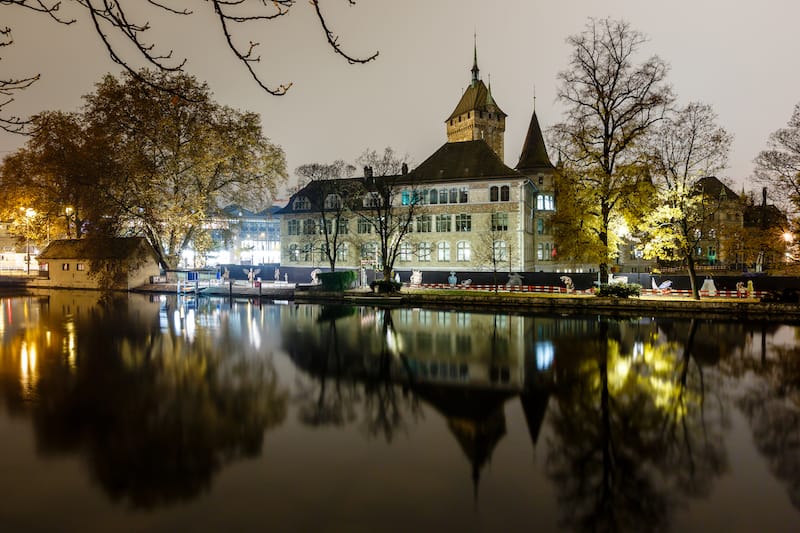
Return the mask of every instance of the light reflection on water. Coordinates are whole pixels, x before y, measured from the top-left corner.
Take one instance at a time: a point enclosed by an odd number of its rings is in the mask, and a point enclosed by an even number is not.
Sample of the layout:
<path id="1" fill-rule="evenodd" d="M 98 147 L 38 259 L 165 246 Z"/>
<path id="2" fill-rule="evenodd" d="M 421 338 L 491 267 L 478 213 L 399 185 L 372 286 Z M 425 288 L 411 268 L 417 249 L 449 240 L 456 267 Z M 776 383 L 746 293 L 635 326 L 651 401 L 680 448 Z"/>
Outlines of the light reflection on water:
<path id="1" fill-rule="evenodd" d="M 0 520 L 29 529 L 74 529 L 101 516 L 110 529 L 152 530 L 241 528 L 291 530 L 528 530 L 675 530 L 794 530 L 800 516 L 800 443 L 797 325 L 644 318 L 628 319 L 473 313 L 444 309 L 393 309 L 306 305 L 261 305 L 253 301 L 134 296 L 97 302 L 98 294 L 56 291 L 48 297 L 4 298 L 0 323 L 0 490 Z M 730 520 L 746 510 L 746 519 Z"/>

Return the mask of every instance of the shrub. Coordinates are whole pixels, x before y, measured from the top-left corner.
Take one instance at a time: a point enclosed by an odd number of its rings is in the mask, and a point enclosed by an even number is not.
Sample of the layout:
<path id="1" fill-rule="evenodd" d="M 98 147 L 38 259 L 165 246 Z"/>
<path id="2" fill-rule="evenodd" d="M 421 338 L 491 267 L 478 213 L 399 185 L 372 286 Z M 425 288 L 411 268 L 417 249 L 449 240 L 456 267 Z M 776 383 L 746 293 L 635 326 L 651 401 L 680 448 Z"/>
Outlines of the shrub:
<path id="1" fill-rule="evenodd" d="M 382 280 L 376 280 L 370 283 L 370 287 L 373 292 L 388 293 L 399 292 L 401 288 L 401 283 L 391 280 L 380 279 Z"/>
<path id="2" fill-rule="evenodd" d="M 640 296 L 642 288 L 640 284 L 632 283 L 617 283 L 613 284 L 601 284 L 599 290 L 596 292 L 597 296 L 605 297 L 610 296 L 621 298 L 628 298 L 632 296 Z"/>
<path id="3" fill-rule="evenodd" d="M 346 271 L 328 272 L 317 274 L 317 278 L 320 280 L 323 290 L 330 291 L 343 291 L 352 287 L 357 278 L 356 272 L 351 270 Z"/>

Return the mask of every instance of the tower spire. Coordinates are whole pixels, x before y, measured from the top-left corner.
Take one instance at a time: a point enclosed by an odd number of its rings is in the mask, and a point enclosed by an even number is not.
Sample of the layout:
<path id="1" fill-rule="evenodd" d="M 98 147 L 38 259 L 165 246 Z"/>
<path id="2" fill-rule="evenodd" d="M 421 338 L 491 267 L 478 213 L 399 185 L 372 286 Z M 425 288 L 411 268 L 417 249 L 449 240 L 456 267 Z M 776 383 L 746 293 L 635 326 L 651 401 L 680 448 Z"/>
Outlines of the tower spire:
<path id="1" fill-rule="evenodd" d="M 477 63 L 477 41 L 476 32 L 474 32 L 474 58 L 473 65 L 471 70 L 472 74 L 472 80 L 471 85 L 474 86 L 477 84 L 479 77 L 479 69 Z"/>

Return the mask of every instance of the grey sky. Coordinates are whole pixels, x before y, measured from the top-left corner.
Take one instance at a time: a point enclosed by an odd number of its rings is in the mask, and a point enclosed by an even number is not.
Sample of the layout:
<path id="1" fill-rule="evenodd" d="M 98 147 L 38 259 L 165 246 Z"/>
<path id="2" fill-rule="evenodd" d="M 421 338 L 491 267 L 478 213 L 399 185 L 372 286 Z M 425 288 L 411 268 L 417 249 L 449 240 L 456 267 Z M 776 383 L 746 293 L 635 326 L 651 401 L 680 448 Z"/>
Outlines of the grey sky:
<path id="1" fill-rule="evenodd" d="M 252 25 L 239 33 L 242 39 L 261 41 L 262 64 L 259 70 L 268 83 L 295 83 L 287 96 L 274 97 L 262 92 L 224 47 L 222 36 L 210 29 L 210 14 L 154 19 L 152 36 L 188 59 L 186 70 L 209 84 L 218 102 L 261 113 L 266 135 L 285 149 L 290 173 L 301 163 L 353 160 L 366 148 L 392 147 L 418 165 L 446 140 L 444 123 L 470 79 L 473 31 L 477 31 L 479 68 L 485 82 L 491 77 L 492 91 L 498 105 L 507 113 L 505 163 L 516 165 L 532 109 L 535 85 L 537 114 L 544 129 L 561 119 L 561 109 L 555 101 L 557 73 L 566 68 L 570 51 L 564 39 L 583 30 L 589 16 L 621 18 L 650 37 L 643 54 L 657 54 L 671 65 L 669 79 L 681 103 L 700 101 L 712 104 L 721 123 L 735 138 L 728 168 L 719 174 L 750 190 L 758 186 L 749 182 L 755 155 L 766 146 L 767 135 L 785 125 L 800 98 L 796 30 L 800 7 L 796 0 L 763 0 L 759 2 L 733 2 L 729 0 L 673 0 L 669 2 L 622 0 L 556 2 L 548 0 L 361 0 L 354 8 L 339 0 L 322 0 L 331 25 L 348 53 L 366 55 L 379 49 L 379 59 L 367 65 L 351 66 L 329 49 L 311 8 L 302 0 L 281 20 Z M 1 51 L 0 77 L 21 76 L 41 71 L 42 79 L 32 88 L 18 96 L 12 111 L 24 115 L 47 109 L 74 110 L 104 72 L 118 72 L 85 18 L 69 28 L 58 25 L 44 17 L 15 7 L 2 6 L 0 25 L 12 27 L 16 44 Z M 0 137 L 0 156 L 21 146 L 25 139 L 3 133 Z M 208 4 L 198 1 L 196 9 L 208 11 Z"/>

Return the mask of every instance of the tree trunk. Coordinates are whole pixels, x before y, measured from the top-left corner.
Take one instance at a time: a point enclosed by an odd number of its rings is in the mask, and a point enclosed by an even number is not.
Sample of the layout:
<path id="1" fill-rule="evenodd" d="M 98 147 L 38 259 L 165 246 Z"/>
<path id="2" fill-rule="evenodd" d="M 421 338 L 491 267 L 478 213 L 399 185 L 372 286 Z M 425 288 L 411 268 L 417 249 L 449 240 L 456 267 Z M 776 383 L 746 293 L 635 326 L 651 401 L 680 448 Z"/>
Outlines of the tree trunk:
<path id="1" fill-rule="evenodd" d="M 697 286 L 697 278 L 695 261 L 691 252 L 687 256 L 687 271 L 689 276 L 692 298 L 696 300 L 700 300 L 699 289 Z"/>

